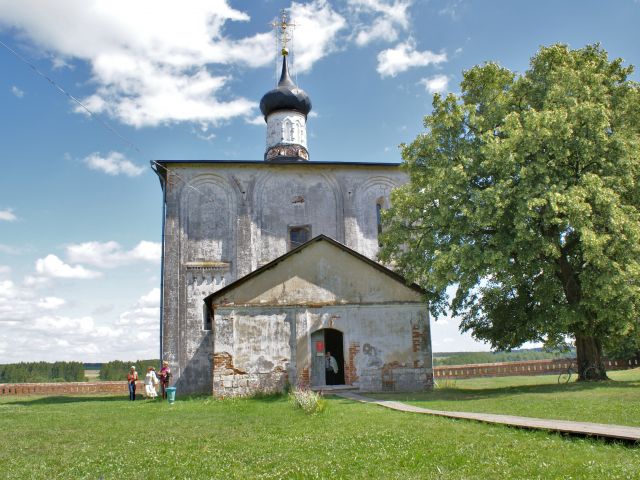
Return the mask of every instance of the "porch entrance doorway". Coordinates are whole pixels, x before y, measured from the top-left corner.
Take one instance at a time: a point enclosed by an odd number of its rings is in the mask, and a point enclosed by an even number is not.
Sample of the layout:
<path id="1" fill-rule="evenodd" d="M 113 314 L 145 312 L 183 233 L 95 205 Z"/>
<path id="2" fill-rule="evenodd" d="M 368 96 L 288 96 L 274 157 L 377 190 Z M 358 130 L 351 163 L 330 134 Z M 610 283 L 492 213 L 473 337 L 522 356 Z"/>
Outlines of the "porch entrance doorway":
<path id="1" fill-rule="evenodd" d="M 329 385 L 344 385 L 345 381 L 344 370 L 344 352 L 343 335 L 340 331 L 328 328 L 316 331 L 311 335 L 312 349 L 312 369 L 311 382 L 312 386 L 317 387 Z M 326 365 L 327 367 L 326 353 L 331 352 L 331 356 L 335 359 L 338 368 L 338 372 L 334 374 L 333 369 L 327 372 Z"/>

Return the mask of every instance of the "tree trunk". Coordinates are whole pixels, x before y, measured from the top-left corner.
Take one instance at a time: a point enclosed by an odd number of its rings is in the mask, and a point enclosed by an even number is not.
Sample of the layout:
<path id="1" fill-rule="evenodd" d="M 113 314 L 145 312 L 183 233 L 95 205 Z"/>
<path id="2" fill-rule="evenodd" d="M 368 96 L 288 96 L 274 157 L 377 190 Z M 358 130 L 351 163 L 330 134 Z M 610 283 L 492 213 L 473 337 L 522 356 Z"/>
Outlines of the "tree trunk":
<path id="1" fill-rule="evenodd" d="M 602 349 L 601 342 L 596 337 L 576 334 L 577 363 L 579 376 L 578 381 L 583 381 L 606 380 L 608 379 L 602 358 Z"/>

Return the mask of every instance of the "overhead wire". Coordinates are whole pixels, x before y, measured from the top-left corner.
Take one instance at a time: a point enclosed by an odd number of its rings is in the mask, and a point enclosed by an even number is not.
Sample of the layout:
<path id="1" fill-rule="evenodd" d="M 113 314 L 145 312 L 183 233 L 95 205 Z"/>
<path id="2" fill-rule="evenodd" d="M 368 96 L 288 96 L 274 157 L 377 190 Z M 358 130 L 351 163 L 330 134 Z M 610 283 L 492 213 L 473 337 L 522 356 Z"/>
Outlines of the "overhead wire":
<path id="1" fill-rule="evenodd" d="M 45 79 L 50 85 L 79 106 L 93 119 L 97 121 L 100 125 L 118 138 L 130 148 L 143 155 L 143 151 L 133 142 L 120 133 L 99 116 L 96 114 L 76 97 L 70 93 L 58 83 L 32 63 L 9 46 L 0 39 L 0 45 L 25 64 L 34 72 L 39 76 Z M 170 170 L 155 160 L 150 160 L 151 163 L 157 167 L 164 169 L 167 173 L 181 181 L 184 186 L 191 189 L 214 204 L 214 198 L 202 191 L 185 179 L 175 171 Z M 274 235 L 279 236 L 279 234 L 261 228 L 262 231 Z M 276 34 L 276 43 L 278 38 Z M 277 68 L 277 59 L 276 61 L 276 70 Z"/>
<path id="2" fill-rule="evenodd" d="M 101 118 L 95 114 L 85 105 L 81 101 L 71 94 L 50 77 L 39 69 L 32 63 L 6 44 L 0 40 L 0 45 L 12 54 L 22 62 L 29 66 L 35 73 L 46 80 L 56 89 L 78 105 L 92 118 L 100 123 L 105 128 L 129 146 L 138 152 L 142 153 L 138 147 L 132 142 L 122 135 Z"/>

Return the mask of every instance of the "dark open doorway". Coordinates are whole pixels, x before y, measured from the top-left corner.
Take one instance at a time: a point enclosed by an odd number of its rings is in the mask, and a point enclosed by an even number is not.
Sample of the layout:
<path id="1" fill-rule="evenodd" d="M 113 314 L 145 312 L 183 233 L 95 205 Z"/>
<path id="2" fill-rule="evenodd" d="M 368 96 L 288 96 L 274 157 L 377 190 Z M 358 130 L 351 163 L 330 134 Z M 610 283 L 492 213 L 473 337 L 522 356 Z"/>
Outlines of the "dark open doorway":
<path id="1" fill-rule="evenodd" d="M 328 385 L 344 385 L 345 381 L 344 366 L 343 333 L 334 329 L 324 329 L 324 337 L 326 352 L 331 352 L 331 354 L 336 360 L 338 367 L 338 372 L 332 375 L 327 374 L 326 383 Z"/>

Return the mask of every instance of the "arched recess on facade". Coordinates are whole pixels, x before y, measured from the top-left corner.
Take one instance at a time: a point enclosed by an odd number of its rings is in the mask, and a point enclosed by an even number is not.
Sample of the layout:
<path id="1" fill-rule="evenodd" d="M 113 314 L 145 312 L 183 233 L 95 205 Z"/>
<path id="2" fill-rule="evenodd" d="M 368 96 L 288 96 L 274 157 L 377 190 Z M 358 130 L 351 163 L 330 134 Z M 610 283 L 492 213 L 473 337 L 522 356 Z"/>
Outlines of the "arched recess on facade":
<path id="1" fill-rule="evenodd" d="M 311 237 L 322 233 L 344 243 L 344 206 L 340 186 L 333 175 L 315 171 L 310 173 L 307 165 L 304 170 L 288 165 L 286 170 L 282 169 L 259 175 L 256 181 L 253 203 L 256 207 L 257 243 L 262 250 L 258 254 L 258 258 L 261 263 L 274 259 L 273 254 L 277 249 L 278 256 L 285 253 L 287 228 L 296 225 L 312 225 Z M 319 183 L 326 187 L 326 195 L 318 195 L 318 190 L 313 187 Z"/>
<path id="2" fill-rule="evenodd" d="M 375 257 L 379 246 L 378 241 L 378 236 L 381 228 L 379 225 L 379 213 L 383 210 L 389 208 L 391 191 L 398 186 L 391 178 L 384 176 L 377 176 L 370 178 L 356 189 L 354 193 L 354 203 L 355 207 L 358 232 L 358 250 L 371 258 Z"/>
<path id="3" fill-rule="evenodd" d="M 181 231 L 183 236 L 182 262 L 225 262 L 233 264 L 236 256 L 235 235 L 235 220 L 238 215 L 237 199 L 233 186 L 223 177 L 211 174 L 202 174 L 193 178 L 189 183 L 190 187 L 183 188 L 182 193 Z"/>

